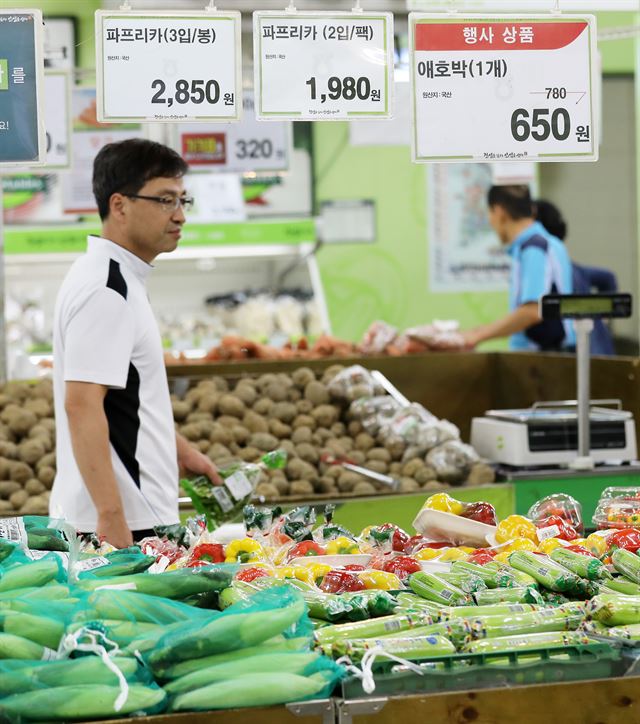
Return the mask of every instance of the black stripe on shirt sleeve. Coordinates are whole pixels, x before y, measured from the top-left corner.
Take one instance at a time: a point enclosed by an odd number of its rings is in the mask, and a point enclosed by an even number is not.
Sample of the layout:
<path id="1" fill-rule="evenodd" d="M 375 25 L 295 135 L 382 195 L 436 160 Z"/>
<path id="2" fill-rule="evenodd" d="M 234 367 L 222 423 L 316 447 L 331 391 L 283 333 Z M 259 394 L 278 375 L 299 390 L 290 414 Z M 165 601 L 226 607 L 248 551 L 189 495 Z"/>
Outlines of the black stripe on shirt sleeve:
<path id="1" fill-rule="evenodd" d="M 126 387 L 122 389 L 109 389 L 104 400 L 104 408 L 108 423 L 110 441 L 115 451 L 138 488 L 140 488 L 140 466 L 136 457 L 136 453 L 140 423 L 140 376 L 135 366 L 130 363 Z"/>

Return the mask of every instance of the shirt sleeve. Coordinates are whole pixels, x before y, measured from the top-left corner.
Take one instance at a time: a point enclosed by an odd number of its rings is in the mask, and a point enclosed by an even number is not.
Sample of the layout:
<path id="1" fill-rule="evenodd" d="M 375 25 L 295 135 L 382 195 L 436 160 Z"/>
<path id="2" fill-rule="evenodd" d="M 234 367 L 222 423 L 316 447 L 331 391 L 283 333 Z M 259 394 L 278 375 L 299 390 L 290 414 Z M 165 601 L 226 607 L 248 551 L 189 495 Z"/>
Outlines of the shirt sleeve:
<path id="1" fill-rule="evenodd" d="M 538 247 L 533 246 L 523 251 L 520 261 L 520 291 L 518 305 L 539 301 L 541 297 L 550 292 L 546 271 L 546 253 Z"/>
<path id="2" fill-rule="evenodd" d="M 118 292 L 106 287 L 95 292 L 77 309 L 64 328 L 64 382 L 74 381 L 94 383 L 116 388 L 125 388 L 134 345 L 134 322 L 132 313 L 126 301 Z"/>

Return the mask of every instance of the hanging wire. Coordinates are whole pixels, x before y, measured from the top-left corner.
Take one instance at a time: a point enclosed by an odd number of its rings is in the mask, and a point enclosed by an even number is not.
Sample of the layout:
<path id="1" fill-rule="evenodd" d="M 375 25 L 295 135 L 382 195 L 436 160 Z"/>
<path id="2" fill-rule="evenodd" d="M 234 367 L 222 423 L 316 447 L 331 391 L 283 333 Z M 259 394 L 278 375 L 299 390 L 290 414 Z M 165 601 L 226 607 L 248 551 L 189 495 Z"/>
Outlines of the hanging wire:
<path id="1" fill-rule="evenodd" d="M 129 0 L 124 0 L 123 4 L 121 5 L 120 6 L 120 10 L 123 11 L 128 11 L 132 10 Z"/>
<path id="2" fill-rule="evenodd" d="M 205 10 L 209 12 L 217 12 L 217 9 L 214 0 L 210 0 L 208 6 L 205 7 Z"/>
<path id="3" fill-rule="evenodd" d="M 360 0 L 356 0 L 355 5 L 352 9 L 352 12 L 357 13 L 362 13 L 363 11 Z"/>
<path id="4" fill-rule="evenodd" d="M 293 0 L 289 0 L 289 5 L 285 8 L 286 12 L 292 12 L 290 13 L 296 12 L 296 8 L 294 4 Z"/>

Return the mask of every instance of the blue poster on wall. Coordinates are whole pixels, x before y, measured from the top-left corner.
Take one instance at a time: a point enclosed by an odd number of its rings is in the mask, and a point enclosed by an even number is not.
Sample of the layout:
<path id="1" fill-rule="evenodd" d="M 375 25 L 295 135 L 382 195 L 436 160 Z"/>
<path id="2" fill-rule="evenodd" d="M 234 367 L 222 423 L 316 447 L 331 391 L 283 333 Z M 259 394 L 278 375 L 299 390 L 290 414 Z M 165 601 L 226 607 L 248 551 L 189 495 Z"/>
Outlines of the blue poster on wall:
<path id="1" fill-rule="evenodd" d="M 0 10 L 0 164 L 31 164 L 41 162 L 43 153 L 43 137 L 38 99 L 42 84 L 42 68 L 41 41 L 42 17 L 40 11 Z"/>

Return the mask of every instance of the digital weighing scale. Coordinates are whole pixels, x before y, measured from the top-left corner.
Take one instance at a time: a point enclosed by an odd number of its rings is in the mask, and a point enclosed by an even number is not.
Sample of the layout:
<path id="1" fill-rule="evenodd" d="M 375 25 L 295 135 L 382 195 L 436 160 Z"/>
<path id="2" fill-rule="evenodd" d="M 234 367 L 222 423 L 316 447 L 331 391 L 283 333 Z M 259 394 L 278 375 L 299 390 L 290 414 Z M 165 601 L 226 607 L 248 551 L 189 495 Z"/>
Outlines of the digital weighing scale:
<path id="1" fill-rule="evenodd" d="M 537 404 L 530 408 L 510 410 L 489 410 L 484 417 L 472 419 L 471 443 L 480 455 L 494 462 L 515 467 L 568 466 L 578 470 L 589 470 L 597 463 L 624 463 L 637 460 L 635 425 L 632 413 L 621 410 L 618 400 L 590 401 L 590 374 L 589 339 L 595 318 L 625 318 L 631 315 L 631 294 L 575 295 L 551 295 L 544 296 L 540 302 L 541 316 L 544 320 L 573 319 L 576 331 L 578 387 L 577 401 L 569 401 Z M 618 402 L 617 410 L 606 406 Z"/>

